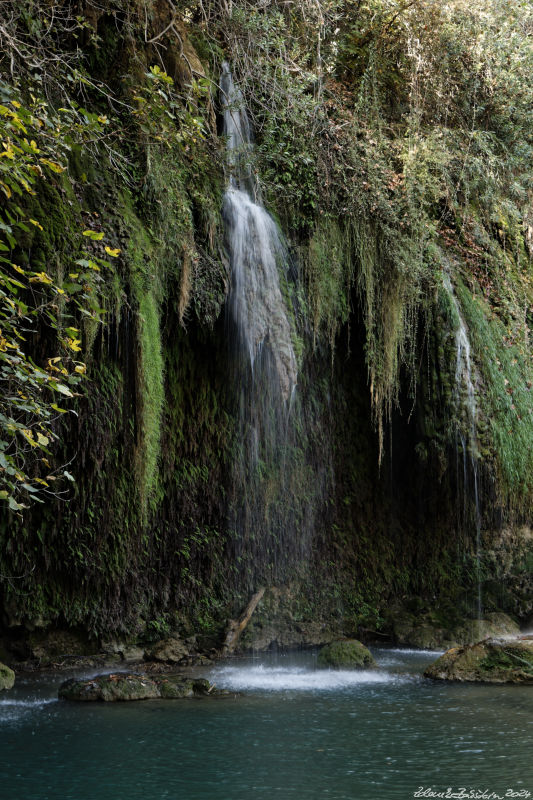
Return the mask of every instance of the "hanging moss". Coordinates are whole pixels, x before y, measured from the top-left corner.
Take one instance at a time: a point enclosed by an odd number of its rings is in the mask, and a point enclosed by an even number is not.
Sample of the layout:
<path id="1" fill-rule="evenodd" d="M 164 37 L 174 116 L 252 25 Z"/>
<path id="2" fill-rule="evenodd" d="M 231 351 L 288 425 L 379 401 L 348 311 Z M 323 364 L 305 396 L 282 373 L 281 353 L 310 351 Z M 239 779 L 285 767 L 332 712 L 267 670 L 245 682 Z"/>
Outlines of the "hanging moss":
<path id="1" fill-rule="evenodd" d="M 136 467 L 142 504 L 144 505 L 154 490 L 157 482 L 157 470 L 160 451 L 161 423 L 164 398 L 164 386 L 163 363 L 160 323 L 157 302 L 152 292 L 148 292 L 142 298 L 139 305 L 138 319 L 139 359 L 138 363 L 139 403 L 136 460 Z"/>
<path id="2" fill-rule="evenodd" d="M 458 295 L 467 323 L 484 380 L 483 390 L 480 394 L 480 400 L 487 422 L 489 435 L 485 437 L 486 456 L 490 454 L 496 463 L 501 482 L 501 489 L 504 499 L 510 501 L 511 505 L 524 510 L 529 507 L 533 496 L 533 413 L 532 395 L 533 375 L 527 342 L 517 340 L 479 295 L 474 294 L 463 285 L 458 285 Z"/>

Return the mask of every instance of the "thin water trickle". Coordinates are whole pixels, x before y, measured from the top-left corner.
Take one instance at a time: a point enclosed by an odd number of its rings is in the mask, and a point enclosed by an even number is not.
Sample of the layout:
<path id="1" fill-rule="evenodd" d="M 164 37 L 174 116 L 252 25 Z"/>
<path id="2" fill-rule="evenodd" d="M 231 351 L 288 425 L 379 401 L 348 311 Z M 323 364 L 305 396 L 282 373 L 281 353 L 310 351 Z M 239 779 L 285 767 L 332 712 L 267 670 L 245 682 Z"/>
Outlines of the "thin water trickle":
<path id="1" fill-rule="evenodd" d="M 458 409 L 464 408 L 466 415 L 466 434 L 461 431 L 459 422 L 457 435 L 461 442 L 463 455 L 463 474 L 464 500 L 463 519 L 467 519 L 468 481 L 468 463 L 469 461 L 472 478 L 474 508 L 477 584 L 476 614 L 479 621 L 482 617 L 481 562 L 481 511 L 479 493 L 477 421 L 477 410 L 471 354 L 471 347 L 466 324 L 449 275 L 446 271 L 443 276 L 443 282 L 455 310 L 458 322 L 455 332 L 456 354 L 455 381 L 454 399 Z"/>

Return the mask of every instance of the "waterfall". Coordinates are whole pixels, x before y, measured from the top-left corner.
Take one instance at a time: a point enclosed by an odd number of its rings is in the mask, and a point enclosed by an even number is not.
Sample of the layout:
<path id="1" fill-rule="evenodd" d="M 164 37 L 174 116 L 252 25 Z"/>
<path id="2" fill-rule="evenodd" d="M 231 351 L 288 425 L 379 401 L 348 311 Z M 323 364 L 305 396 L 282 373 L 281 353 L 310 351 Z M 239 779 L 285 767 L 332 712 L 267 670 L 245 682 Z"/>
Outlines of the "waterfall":
<path id="1" fill-rule="evenodd" d="M 478 620 L 482 615 L 481 570 L 481 514 L 479 492 L 477 425 L 477 409 L 471 355 L 471 349 L 468 331 L 460 306 L 451 282 L 449 274 L 445 272 L 443 278 L 444 286 L 449 296 L 457 316 L 458 323 L 455 333 L 455 345 L 456 353 L 454 399 L 458 414 L 463 408 L 467 416 L 463 430 L 459 420 L 457 428 L 457 434 L 461 441 L 463 456 L 463 477 L 465 510 L 464 515 L 466 518 L 466 511 L 468 476 L 468 463 L 469 461 L 473 482 L 473 492 L 475 523 L 476 549 L 477 593 L 477 606 L 476 611 Z"/>
<path id="2" fill-rule="evenodd" d="M 230 267 L 230 288 L 227 303 L 227 314 L 234 369 L 234 383 L 238 396 L 238 425 L 234 466 L 231 526 L 236 544 L 235 560 L 247 570 L 252 586 L 260 565 L 268 564 L 271 574 L 275 574 L 278 560 L 297 557 L 297 538 L 290 529 L 290 502 L 288 498 L 286 460 L 290 445 L 289 417 L 298 377 L 290 315 L 284 298 L 283 287 L 287 287 L 289 256 L 287 246 L 278 225 L 264 207 L 251 164 L 253 153 L 252 133 L 242 94 L 234 82 L 226 62 L 222 69 L 220 85 L 227 153 L 228 179 L 223 201 L 223 215 L 226 245 Z"/>
<path id="3" fill-rule="evenodd" d="M 227 141 L 230 175 L 223 202 L 223 210 L 231 273 L 231 287 L 228 301 L 230 314 L 236 326 L 240 346 L 247 355 L 252 372 L 263 348 L 268 345 L 275 370 L 268 378 L 272 381 L 278 381 L 282 399 L 286 402 L 290 399 L 297 382 L 297 364 L 293 346 L 291 328 L 280 285 L 279 270 L 288 265 L 288 252 L 280 230 L 261 202 L 250 164 L 252 143 L 250 126 L 240 90 L 235 86 L 228 64 L 224 62 L 221 80 L 222 103 L 224 114 L 224 131 Z"/>

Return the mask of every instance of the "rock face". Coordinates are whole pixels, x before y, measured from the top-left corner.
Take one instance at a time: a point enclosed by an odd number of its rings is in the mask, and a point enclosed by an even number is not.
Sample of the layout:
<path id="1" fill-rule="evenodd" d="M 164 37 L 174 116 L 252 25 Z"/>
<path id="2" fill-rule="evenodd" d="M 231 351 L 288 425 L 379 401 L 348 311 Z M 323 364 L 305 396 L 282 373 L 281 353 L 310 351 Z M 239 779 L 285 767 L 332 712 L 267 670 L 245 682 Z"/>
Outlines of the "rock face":
<path id="1" fill-rule="evenodd" d="M 357 640 L 344 640 L 332 642 L 321 649 L 318 655 L 318 665 L 326 667 L 345 667 L 350 668 L 368 666 L 375 666 L 376 662 L 370 652 L 362 643 Z"/>
<path id="2" fill-rule="evenodd" d="M 239 650 L 267 651 L 272 649 L 287 650 L 305 647 L 319 647 L 330 643 L 344 636 L 352 636 L 355 632 L 353 626 L 345 628 L 337 617 L 325 621 L 314 617 L 302 606 L 301 601 L 304 592 L 297 583 L 287 587 L 269 587 L 243 633 L 239 642 Z"/>
<path id="3" fill-rule="evenodd" d="M 507 640 L 499 639 L 490 639 L 473 644 L 450 649 L 438 659 L 425 671 L 424 676 L 432 679 L 466 682 L 512 683 L 533 684 L 533 638 Z"/>
<path id="4" fill-rule="evenodd" d="M 191 679 L 180 676 L 156 676 L 140 674 L 115 673 L 95 677 L 87 680 L 68 680 L 60 686 L 58 694 L 59 698 L 73 701 L 93 701 L 116 702 L 150 699 L 178 699 L 197 696 L 217 696 L 228 693 L 216 689 L 205 679 Z"/>
<path id="5" fill-rule="evenodd" d="M 171 637 L 158 642 L 150 648 L 145 649 L 145 658 L 148 660 L 179 664 L 179 663 L 187 660 L 189 656 L 189 649 L 185 643 L 179 638 Z"/>
<path id="6" fill-rule="evenodd" d="M 501 612 L 487 613 L 483 619 L 469 619 L 459 623 L 443 624 L 431 614 L 418 614 L 402 611 L 393 618 L 393 629 L 394 637 L 398 644 L 412 646 L 422 649 L 440 649 L 456 647 L 460 645 L 470 644 L 488 637 L 512 636 L 520 634 L 520 627 L 509 616 Z"/>
<path id="7" fill-rule="evenodd" d="M 15 680 L 15 672 L 5 665 L 0 662 L 0 691 L 10 689 L 14 686 Z"/>

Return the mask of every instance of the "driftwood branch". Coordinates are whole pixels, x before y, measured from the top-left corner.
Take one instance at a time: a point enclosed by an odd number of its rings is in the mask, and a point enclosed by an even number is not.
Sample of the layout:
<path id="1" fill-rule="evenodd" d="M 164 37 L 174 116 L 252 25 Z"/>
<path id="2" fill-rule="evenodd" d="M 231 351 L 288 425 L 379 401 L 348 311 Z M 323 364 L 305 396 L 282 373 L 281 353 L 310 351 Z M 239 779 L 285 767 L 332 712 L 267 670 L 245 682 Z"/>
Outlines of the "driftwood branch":
<path id="1" fill-rule="evenodd" d="M 248 624 L 252 615 L 265 592 L 265 588 L 263 586 L 253 595 L 245 609 L 238 619 L 234 620 L 229 619 L 221 655 L 226 656 L 232 654 L 242 633 Z"/>

